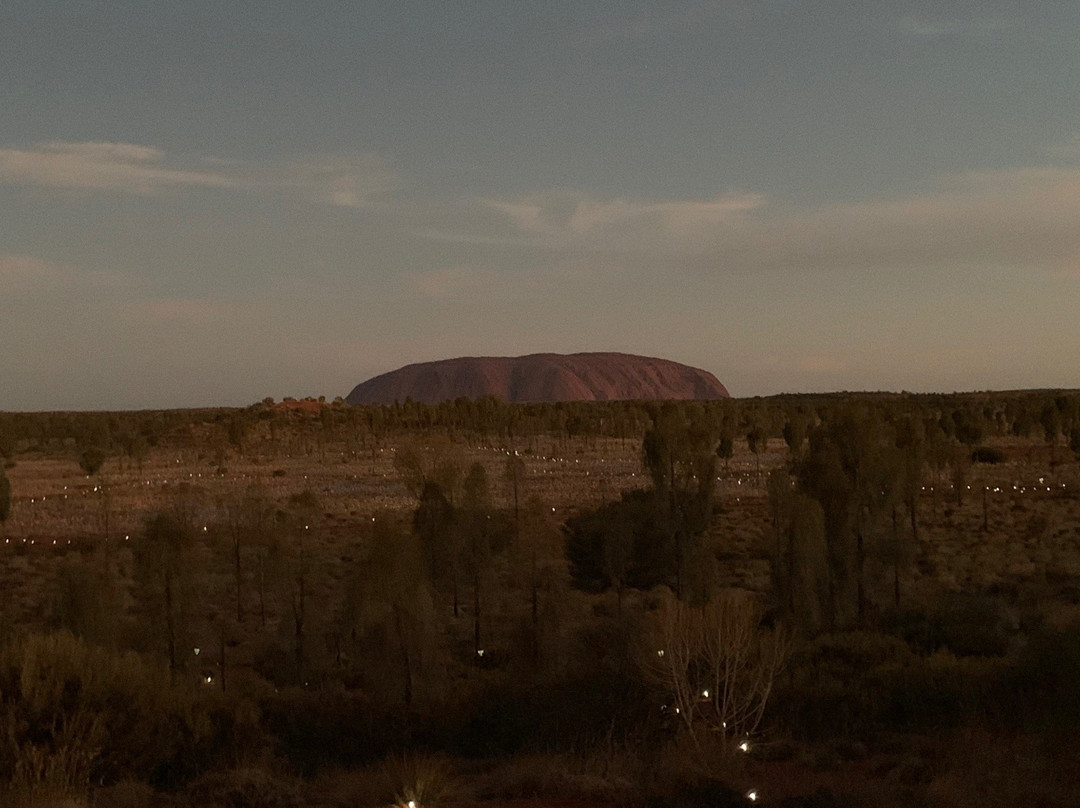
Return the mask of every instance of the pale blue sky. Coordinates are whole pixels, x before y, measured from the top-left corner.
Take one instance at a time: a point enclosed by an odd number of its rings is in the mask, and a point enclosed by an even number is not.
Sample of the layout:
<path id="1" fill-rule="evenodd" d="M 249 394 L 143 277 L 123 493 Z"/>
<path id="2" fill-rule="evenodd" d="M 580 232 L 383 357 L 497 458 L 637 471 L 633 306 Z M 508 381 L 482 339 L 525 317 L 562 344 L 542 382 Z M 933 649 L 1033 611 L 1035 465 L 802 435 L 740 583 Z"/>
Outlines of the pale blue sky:
<path id="1" fill-rule="evenodd" d="M 246 404 L 266 396 L 340 395 L 365 378 L 404 364 L 452 356 L 616 350 L 670 358 L 712 370 L 737 396 L 845 389 L 942 390 L 1080 385 L 1080 3 L 574 2 L 96 2 L 4 0 L 0 19 L 0 409 L 115 408 Z"/>

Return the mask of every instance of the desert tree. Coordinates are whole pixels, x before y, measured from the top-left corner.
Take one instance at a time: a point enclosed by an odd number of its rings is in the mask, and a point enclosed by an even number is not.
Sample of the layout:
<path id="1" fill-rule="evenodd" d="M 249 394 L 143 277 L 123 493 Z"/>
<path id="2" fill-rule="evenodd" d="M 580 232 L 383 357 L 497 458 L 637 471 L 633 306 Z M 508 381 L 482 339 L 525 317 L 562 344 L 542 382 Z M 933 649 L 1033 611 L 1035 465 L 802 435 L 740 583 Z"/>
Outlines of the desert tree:
<path id="1" fill-rule="evenodd" d="M 481 623 L 483 600 L 482 592 L 489 574 L 493 556 L 501 547 L 505 537 L 500 535 L 499 524 L 495 517 L 486 470 L 482 464 L 478 462 L 471 465 L 462 484 L 462 502 L 457 525 L 460 537 L 458 546 L 463 570 L 471 583 L 473 598 L 472 608 L 474 651 L 478 659 L 481 651 Z"/>
<path id="2" fill-rule="evenodd" d="M 413 528 L 419 541 L 422 555 L 428 575 L 434 586 L 443 592 L 449 591 L 452 603 L 452 611 L 455 618 L 459 616 L 459 590 L 460 560 L 458 518 L 457 512 L 439 483 L 433 480 L 425 481 L 413 516 Z"/>
<path id="3" fill-rule="evenodd" d="M 1039 416 L 1039 423 L 1043 430 L 1044 439 L 1051 451 L 1051 464 L 1056 463 L 1056 450 L 1058 438 L 1062 431 L 1063 425 L 1061 411 L 1055 402 L 1048 402 L 1043 407 Z"/>
<path id="4" fill-rule="evenodd" d="M 924 421 L 915 413 L 907 413 L 896 422 L 896 446 L 901 454 L 902 469 L 901 492 L 908 511 L 913 541 L 917 544 L 919 540 L 919 521 L 918 504 L 923 485 L 927 448 L 926 427 Z"/>
<path id="5" fill-rule="evenodd" d="M 700 749 L 699 732 L 704 729 L 730 746 L 759 727 L 777 675 L 787 660 L 790 648 L 790 636 L 784 629 L 768 630 L 762 628 L 760 607 L 749 593 L 730 590 L 718 594 L 701 606 L 691 606 L 670 594 L 662 594 L 658 606 L 647 618 L 637 651 L 638 666 L 645 679 L 663 690 L 672 701 L 670 706 L 694 744 Z"/>
<path id="6" fill-rule="evenodd" d="M 80 449 L 77 459 L 80 468 L 87 477 L 95 476 L 102 467 L 108 455 L 105 449 L 101 446 L 95 443 L 86 446 Z"/>
<path id="7" fill-rule="evenodd" d="M 791 458 L 796 459 L 801 455 L 806 439 L 809 423 L 808 415 L 800 409 L 791 414 L 785 424 L 782 432 L 784 440 L 788 447 Z"/>
<path id="8" fill-rule="evenodd" d="M 272 510 L 262 491 L 254 487 L 250 487 L 243 492 L 225 497 L 218 504 L 221 521 L 228 539 L 235 600 L 235 612 L 237 624 L 244 621 L 243 601 L 243 564 L 244 550 L 249 547 L 257 546 L 263 539 L 269 528 L 272 515 Z"/>
<path id="9" fill-rule="evenodd" d="M 716 440 L 712 425 L 700 410 L 685 410 L 666 403 L 655 415 L 653 426 L 643 437 L 642 462 L 652 481 L 654 502 L 666 525 L 670 545 L 674 552 L 674 589 L 677 596 L 681 596 L 685 561 L 700 535 L 708 528 L 712 513 L 717 461 Z"/>
<path id="10" fill-rule="evenodd" d="M 12 500 L 11 491 L 11 484 L 2 465 L 0 465 L 0 527 L 4 524 L 10 516 Z"/>
<path id="11" fill-rule="evenodd" d="M 515 525 L 515 529 L 520 529 L 520 502 L 526 479 L 526 469 L 524 461 L 517 452 L 508 452 L 503 472 L 503 478 L 510 493 L 510 501 L 512 505 Z"/>
<path id="12" fill-rule="evenodd" d="M 811 635 L 820 631 L 823 625 L 823 616 L 829 609 L 829 571 L 823 513 L 820 503 L 796 489 L 789 473 L 783 469 L 775 469 L 770 475 L 768 483 L 768 500 L 774 540 L 771 569 L 773 588 L 777 604 L 788 623 Z"/>
<path id="13" fill-rule="evenodd" d="M 750 427 L 745 436 L 748 448 L 755 458 L 755 473 L 760 474 L 760 454 L 767 449 L 767 434 L 760 424 L 755 422 Z"/>
<path id="14" fill-rule="evenodd" d="M 132 549 L 134 594 L 138 608 L 138 614 L 145 620 L 151 637 L 160 638 L 164 645 L 163 650 L 171 673 L 175 676 L 181 666 L 180 650 L 186 637 L 186 619 L 190 606 L 187 602 L 190 567 L 188 562 L 195 540 L 193 527 L 173 509 L 155 513 L 148 518 Z"/>
<path id="15" fill-rule="evenodd" d="M 426 448 L 410 443 L 397 448 L 394 454 L 394 468 L 399 478 L 413 497 L 418 500 L 422 497 L 425 487 L 430 483 L 436 484 L 451 503 L 454 503 L 461 479 L 461 466 L 457 452 L 449 440 L 441 436 L 432 436 L 427 441 Z"/>
<path id="16" fill-rule="evenodd" d="M 838 413 L 812 432 L 807 453 L 796 470 L 800 490 L 820 503 L 823 510 L 829 568 L 830 608 L 828 613 L 829 625 L 847 623 L 854 612 L 861 622 L 866 613 L 867 599 L 865 567 L 870 543 L 901 488 L 897 485 L 900 469 L 894 436 L 878 413 L 857 408 Z"/>
<path id="17" fill-rule="evenodd" d="M 305 682 L 307 655 L 306 641 L 310 630 L 310 618 L 309 607 L 313 592 L 312 582 L 313 564 L 311 546 L 317 526 L 319 503 L 317 495 L 309 489 L 290 496 L 287 509 L 278 511 L 276 517 L 278 536 L 274 546 L 277 574 L 283 585 L 293 638 L 294 663 L 296 681 L 301 684 Z"/>
<path id="18" fill-rule="evenodd" d="M 561 563 L 561 535 L 551 516 L 550 509 L 537 496 L 532 496 L 525 503 L 512 547 L 512 554 L 517 579 L 524 581 L 529 595 L 529 647 L 532 664 L 537 668 L 541 665 L 543 656 L 541 644 L 541 592 L 554 590 Z"/>
<path id="19" fill-rule="evenodd" d="M 360 653 L 358 661 L 368 666 L 368 677 L 377 684 L 388 674 L 407 709 L 412 705 L 425 663 L 433 652 L 434 619 L 430 587 L 422 550 L 414 531 L 410 530 L 397 513 L 379 512 L 374 517 L 366 540 L 367 554 L 351 579 L 348 618 L 360 641 L 365 641 L 370 653 Z"/>

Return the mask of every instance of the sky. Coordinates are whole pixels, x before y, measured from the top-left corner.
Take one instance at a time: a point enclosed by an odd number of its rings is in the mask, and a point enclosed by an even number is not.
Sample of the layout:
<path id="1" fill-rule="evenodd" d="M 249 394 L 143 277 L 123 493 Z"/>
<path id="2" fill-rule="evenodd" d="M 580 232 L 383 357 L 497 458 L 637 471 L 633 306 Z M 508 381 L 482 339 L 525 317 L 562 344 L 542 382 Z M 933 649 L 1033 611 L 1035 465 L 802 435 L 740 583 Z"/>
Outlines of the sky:
<path id="1" fill-rule="evenodd" d="M 451 357 L 614 350 L 667 358 L 710 370 L 737 396 L 846 390 L 963 391 L 1080 385 L 1080 2 L 777 1 L 562 2 L 304 2 L 4 0 L 0 5 L 0 410 L 125 409 L 247 405 L 265 397 L 346 395 L 356 383 L 406 364 Z"/>

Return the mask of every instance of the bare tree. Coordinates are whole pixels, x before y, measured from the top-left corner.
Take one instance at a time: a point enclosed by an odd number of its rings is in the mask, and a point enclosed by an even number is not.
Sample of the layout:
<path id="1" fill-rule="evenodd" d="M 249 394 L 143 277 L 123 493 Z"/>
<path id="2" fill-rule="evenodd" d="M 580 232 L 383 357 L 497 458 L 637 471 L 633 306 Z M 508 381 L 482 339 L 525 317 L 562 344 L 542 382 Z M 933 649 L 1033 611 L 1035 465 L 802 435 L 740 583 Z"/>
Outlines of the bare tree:
<path id="1" fill-rule="evenodd" d="M 647 679 L 667 691 L 672 699 L 672 710 L 678 715 L 682 727 L 700 750 L 699 732 L 705 730 L 730 743 L 755 731 L 759 726 L 777 674 L 786 662 L 790 649 L 790 635 L 782 629 L 766 631 L 760 627 L 761 611 L 749 593 L 728 589 L 701 607 L 690 606 L 669 594 L 664 596 L 648 623 L 638 654 L 639 668 Z"/>

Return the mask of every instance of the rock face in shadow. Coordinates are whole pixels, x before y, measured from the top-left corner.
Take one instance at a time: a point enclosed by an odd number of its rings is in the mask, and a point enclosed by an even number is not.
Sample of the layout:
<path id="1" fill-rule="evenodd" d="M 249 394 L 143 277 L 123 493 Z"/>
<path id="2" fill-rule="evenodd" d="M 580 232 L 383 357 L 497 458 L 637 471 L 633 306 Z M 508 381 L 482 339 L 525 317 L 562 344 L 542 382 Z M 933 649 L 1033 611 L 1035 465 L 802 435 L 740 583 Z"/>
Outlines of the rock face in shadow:
<path id="1" fill-rule="evenodd" d="M 576 354 L 535 354 L 519 357 L 467 357 L 409 365 L 361 383 L 348 395 L 347 402 L 354 404 L 389 404 L 409 398 L 422 403 L 438 403 L 463 397 L 473 399 L 492 395 L 509 402 L 530 402 L 685 399 L 710 400 L 729 397 L 726 388 L 709 372 L 666 360 L 619 353 L 580 353 Z"/>

